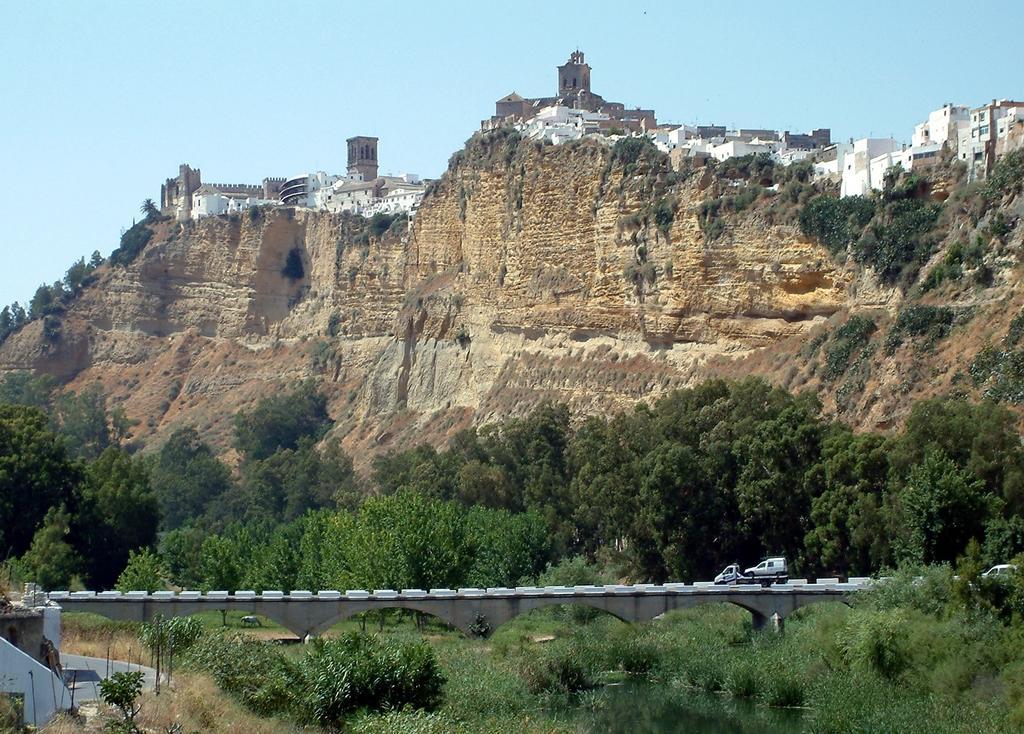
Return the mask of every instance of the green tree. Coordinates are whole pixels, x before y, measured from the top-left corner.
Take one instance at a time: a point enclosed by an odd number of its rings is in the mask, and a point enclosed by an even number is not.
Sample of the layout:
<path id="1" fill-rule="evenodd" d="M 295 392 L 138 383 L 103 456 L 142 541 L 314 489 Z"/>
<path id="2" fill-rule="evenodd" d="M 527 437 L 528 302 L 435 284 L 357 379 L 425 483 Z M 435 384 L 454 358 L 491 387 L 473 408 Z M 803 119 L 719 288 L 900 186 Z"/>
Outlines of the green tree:
<path id="1" fill-rule="evenodd" d="M 884 497 L 888 485 L 889 463 L 888 442 L 878 434 L 854 434 L 846 428 L 835 428 L 823 440 L 821 461 L 812 470 L 808 483 L 820 488 L 820 493 L 811 500 L 811 525 L 805 540 L 810 567 L 815 570 L 841 574 L 854 573 L 868 574 L 890 563 L 889 534 L 885 526 Z"/>
<path id="2" fill-rule="evenodd" d="M 477 506 L 469 508 L 465 517 L 465 551 L 469 557 L 469 565 L 465 577 L 465 583 L 477 587 L 513 586 L 522 579 L 532 577 L 541 569 L 550 557 L 551 541 L 543 518 L 532 512 L 516 513 Z"/>
<path id="3" fill-rule="evenodd" d="M 203 590 L 224 590 L 233 592 L 241 588 L 244 574 L 244 565 L 248 560 L 241 543 L 225 536 L 209 535 L 202 544 L 200 552 L 200 562 L 201 583 Z"/>
<path id="4" fill-rule="evenodd" d="M 312 382 L 308 381 L 301 384 L 292 391 L 264 398 L 251 411 L 239 413 L 235 419 L 236 446 L 248 460 L 266 459 L 280 449 L 295 449 L 304 436 L 318 440 L 329 425 L 330 419 L 326 410 L 326 399 L 316 388 Z"/>
<path id="5" fill-rule="evenodd" d="M 150 486 L 146 467 L 142 459 L 134 459 L 121 449 L 109 447 L 86 469 L 86 481 L 82 484 L 74 526 L 81 550 L 87 562 L 86 572 L 91 584 L 106 588 L 112 584 L 128 560 L 130 551 L 154 545 L 159 521 L 159 510 L 157 500 Z"/>
<path id="6" fill-rule="evenodd" d="M 139 671 L 133 672 L 115 672 L 108 678 L 101 681 L 99 685 L 101 699 L 108 705 L 118 709 L 122 716 L 122 720 L 107 728 L 115 734 L 139 734 L 140 730 L 135 722 L 135 718 L 141 710 L 138 701 L 142 691 L 144 674 Z"/>
<path id="7" fill-rule="evenodd" d="M 441 454 L 433 447 L 427 444 L 422 444 L 411 449 L 400 452 L 393 452 L 375 457 L 372 463 L 374 482 L 381 494 L 394 494 L 401 489 L 406 489 L 439 499 L 450 499 L 456 494 L 458 485 L 457 470 L 457 463 L 450 454 Z"/>
<path id="8" fill-rule="evenodd" d="M 569 465 L 570 417 L 567 405 L 543 403 L 525 417 L 512 419 L 500 426 L 482 431 L 481 440 L 495 464 L 501 467 L 521 498 L 521 505 L 508 508 L 513 510 L 530 509 L 543 516 L 559 547 L 566 548 L 573 546 L 572 498 L 569 486 Z"/>
<path id="9" fill-rule="evenodd" d="M 52 376 L 43 374 L 35 375 L 28 371 L 16 371 L 7 373 L 0 378 L 0 404 L 13 404 L 34 407 L 44 411 L 50 410 L 52 394 L 56 386 L 56 382 Z"/>
<path id="10" fill-rule="evenodd" d="M 93 384 L 76 393 L 65 393 L 58 396 L 54 403 L 55 423 L 73 455 L 89 460 L 95 459 L 108 447 L 119 445 L 126 435 L 128 426 L 122 411 L 107 412 L 107 397 L 100 384 Z"/>
<path id="11" fill-rule="evenodd" d="M 256 548 L 245 568 L 243 583 L 245 587 L 256 591 L 299 588 L 298 581 L 302 564 L 301 545 L 305 530 L 305 524 L 302 519 L 292 522 L 283 524 L 274 529 L 267 540 Z"/>
<path id="12" fill-rule="evenodd" d="M 929 451 L 937 448 L 958 465 L 983 481 L 990 492 L 1004 499 L 1009 513 L 1024 513 L 1024 451 L 1016 425 L 1016 417 L 1004 407 L 987 402 L 973 403 L 960 399 L 939 398 L 920 401 L 914 404 L 902 434 L 892 447 L 892 464 L 897 477 L 904 478 L 912 467 L 920 464 Z"/>
<path id="13" fill-rule="evenodd" d="M 145 216 L 147 220 L 157 220 L 160 216 L 160 211 L 152 198 L 145 199 L 140 207 L 140 212 Z"/>
<path id="14" fill-rule="evenodd" d="M 461 502 L 469 506 L 478 505 L 491 508 L 506 508 L 517 504 L 513 487 L 501 467 L 475 460 L 471 460 L 461 465 L 455 479 L 457 487 L 455 494 Z"/>
<path id="15" fill-rule="evenodd" d="M 64 280 L 68 290 L 72 294 L 76 294 L 86 283 L 92 270 L 89 264 L 87 264 L 84 257 L 78 260 L 67 270 Z"/>
<path id="16" fill-rule="evenodd" d="M 208 536 L 207 532 L 197 527 L 183 526 L 162 534 L 159 543 L 159 555 L 165 560 L 170 580 L 175 584 L 187 589 L 199 589 L 202 583 L 201 554 L 202 544 Z"/>
<path id="17" fill-rule="evenodd" d="M 912 469 L 904 487 L 897 497 L 896 529 L 899 534 L 899 554 L 906 560 L 919 563 L 952 562 L 962 553 L 971 539 L 981 538 L 988 515 L 991 496 L 985 492 L 984 482 L 958 466 L 939 449 L 930 449 L 921 464 Z"/>
<path id="18" fill-rule="evenodd" d="M 36 290 L 29 304 L 28 317 L 31 320 L 40 318 L 52 312 L 58 302 L 58 298 L 63 292 L 62 288 L 57 292 L 46 284 L 42 284 Z"/>
<path id="19" fill-rule="evenodd" d="M 703 578 L 722 562 L 708 542 L 709 538 L 718 537 L 723 514 L 713 484 L 704 473 L 698 454 L 688 446 L 666 443 L 644 457 L 641 468 L 641 480 L 638 489 L 637 510 L 630 527 L 630 552 L 636 568 L 647 578 L 659 582 L 675 578 Z"/>
<path id="20" fill-rule="evenodd" d="M 137 552 L 130 551 L 127 564 L 117 578 L 115 588 L 123 592 L 132 591 L 144 591 L 152 592 L 164 589 L 166 585 L 167 570 L 160 556 L 148 549 L 144 548 Z"/>
<path id="21" fill-rule="evenodd" d="M 151 483 L 160 505 L 162 525 L 165 529 L 174 529 L 202 515 L 210 502 L 222 495 L 231 485 L 230 472 L 193 428 L 183 428 L 175 431 L 161 449 L 152 465 Z"/>
<path id="22" fill-rule="evenodd" d="M 792 560 L 802 555 L 803 542 L 814 489 L 808 480 L 808 471 L 819 459 L 822 427 L 816 417 L 821 406 L 812 398 L 798 398 L 771 419 L 763 421 L 744 443 L 736 447 L 736 454 L 741 457 L 742 468 L 736 484 L 736 494 L 744 523 L 749 533 L 758 541 L 763 553 L 783 553 Z"/>
<path id="23" fill-rule="evenodd" d="M 43 525 L 36 533 L 29 549 L 21 561 L 23 572 L 33 581 L 46 590 L 68 589 L 73 578 L 80 573 L 82 562 L 80 557 L 70 543 L 70 515 L 62 505 L 50 509 L 46 514 Z"/>
<path id="24" fill-rule="evenodd" d="M 605 547 L 623 549 L 634 516 L 637 511 L 637 489 L 641 480 L 640 460 L 649 449 L 645 437 L 650 418 L 648 410 L 631 415 L 616 415 L 609 421 L 593 415 L 581 425 L 571 444 L 570 461 L 572 478 L 570 486 L 574 507 L 574 519 L 580 535 L 582 550 L 592 554 Z"/>
<path id="25" fill-rule="evenodd" d="M 152 237 L 153 233 L 149 226 L 150 220 L 144 219 L 122 233 L 119 247 L 112 252 L 109 260 L 112 265 L 128 265 L 141 253 Z"/>
<path id="26" fill-rule="evenodd" d="M 5 555 L 20 556 L 26 551 L 50 508 L 63 503 L 69 507 L 73 506 L 73 495 L 82 478 L 81 468 L 70 461 L 63 443 L 48 429 L 46 416 L 37 409 L 24 406 L 0 405 L 0 547 Z"/>
<path id="27" fill-rule="evenodd" d="M 239 495 L 228 499 L 239 503 L 233 515 L 253 520 L 289 521 L 299 518 L 309 510 L 332 506 L 339 500 L 346 505 L 355 505 L 357 493 L 356 477 L 350 460 L 337 445 L 330 446 L 321 452 L 315 446 L 312 437 L 299 438 L 297 447 L 279 450 L 265 459 L 250 461 L 245 465 Z"/>

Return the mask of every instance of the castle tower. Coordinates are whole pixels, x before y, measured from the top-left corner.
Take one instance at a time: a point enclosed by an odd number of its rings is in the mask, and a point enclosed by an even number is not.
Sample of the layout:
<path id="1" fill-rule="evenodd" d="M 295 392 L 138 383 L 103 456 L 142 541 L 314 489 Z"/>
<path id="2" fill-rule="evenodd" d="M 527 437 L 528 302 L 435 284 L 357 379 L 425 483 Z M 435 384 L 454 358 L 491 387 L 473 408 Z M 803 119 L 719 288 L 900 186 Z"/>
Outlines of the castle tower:
<path id="1" fill-rule="evenodd" d="M 199 169 L 192 169 L 188 164 L 180 164 L 179 169 L 179 175 L 175 178 L 166 180 L 161 187 L 161 199 L 160 206 L 163 213 L 169 215 L 175 215 L 179 221 L 189 220 L 191 210 L 192 194 L 202 185 L 201 178 L 201 173 Z"/>
<path id="2" fill-rule="evenodd" d="M 568 61 L 563 65 L 558 67 L 558 97 L 576 96 L 581 90 L 589 95 L 591 88 L 590 74 L 591 68 L 585 61 L 584 54 L 577 49 L 570 56 Z"/>
<path id="3" fill-rule="evenodd" d="M 362 174 L 362 181 L 372 181 L 377 178 L 378 168 L 377 147 L 378 137 L 356 136 L 347 140 L 348 150 L 348 174 Z"/>

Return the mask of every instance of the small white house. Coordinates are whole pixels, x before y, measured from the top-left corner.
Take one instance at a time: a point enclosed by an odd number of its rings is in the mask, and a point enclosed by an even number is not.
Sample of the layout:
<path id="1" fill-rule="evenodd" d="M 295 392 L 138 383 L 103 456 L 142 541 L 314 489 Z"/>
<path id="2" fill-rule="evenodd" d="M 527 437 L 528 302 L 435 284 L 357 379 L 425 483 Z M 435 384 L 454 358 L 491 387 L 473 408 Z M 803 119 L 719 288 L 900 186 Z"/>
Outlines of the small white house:
<path id="1" fill-rule="evenodd" d="M 756 138 L 748 142 L 740 140 L 729 140 L 718 145 L 713 146 L 710 150 L 711 157 L 721 162 L 734 157 L 740 157 L 751 154 L 764 153 L 772 154 L 782 146 L 776 141 L 763 141 Z"/>
<path id="2" fill-rule="evenodd" d="M 926 121 L 917 125 L 912 138 L 912 147 L 923 146 L 936 143 L 940 148 L 945 145 L 953 148 L 958 144 L 959 129 L 970 126 L 970 110 L 967 106 L 955 105 L 950 103 L 930 113 Z"/>
<path id="3" fill-rule="evenodd" d="M 204 217 L 239 213 L 255 206 L 274 205 L 281 203 L 275 200 L 270 200 L 238 194 L 226 194 L 208 185 L 203 185 L 192 194 L 192 202 L 191 217 L 194 221 Z"/>
<path id="4" fill-rule="evenodd" d="M 875 165 L 876 171 L 887 162 L 891 162 L 891 154 L 900 150 L 899 144 L 893 138 L 865 138 L 854 141 L 851 152 L 844 156 L 840 196 L 860 196 L 865 195 L 874 188 L 881 188 L 882 182 L 880 177 L 876 187 L 872 178 L 872 162 L 888 155 L 887 161 L 880 161 Z"/>
<path id="5" fill-rule="evenodd" d="M 815 178 L 840 177 L 844 171 L 845 157 L 852 152 L 854 146 L 850 143 L 844 143 L 838 142 L 816 151 L 814 157 L 814 174 Z"/>

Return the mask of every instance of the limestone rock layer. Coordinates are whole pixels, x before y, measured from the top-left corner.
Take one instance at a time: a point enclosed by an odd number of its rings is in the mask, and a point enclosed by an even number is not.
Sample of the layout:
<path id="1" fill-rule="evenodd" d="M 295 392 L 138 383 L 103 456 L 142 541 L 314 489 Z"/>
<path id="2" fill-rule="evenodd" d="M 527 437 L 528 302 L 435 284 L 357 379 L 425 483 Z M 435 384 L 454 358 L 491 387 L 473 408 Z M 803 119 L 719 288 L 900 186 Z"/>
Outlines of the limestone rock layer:
<path id="1" fill-rule="evenodd" d="M 189 424 L 226 448 L 234 413 L 302 378 L 321 382 L 338 425 L 332 435 L 360 458 L 373 452 L 427 440 L 438 444 L 459 428 L 516 413 L 543 399 L 566 401 L 578 412 L 617 410 L 695 381 L 710 358 L 745 356 L 803 332 L 850 304 L 852 276 L 794 227 L 768 225 L 755 215 L 729 218 L 722 234 L 711 241 L 700 231 L 696 208 L 708 196 L 693 179 L 667 187 L 660 172 L 614 162 L 607 147 L 594 143 L 556 147 L 521 143 L 494 150 L 466 149 L 425 199 L 412 225 L 398 223 L 378 237 L 357 217 L 281 209 L 233 218 L 211 218 L 185 225 L 161 221 L 146 249 L 128 266 L 105 267 L 61 317 L 60 336 L 47 338 L 35 321 L 0 345 L 0 370 L 35 368 L 69 381 L 72 389 L 98 380 L 136 422 L 133 434 L 143 442 Z M 302 257 L 303 276 L 292 280 L 281 273 L 292 249 Z M 655 223 L 651 206 L 664 200 L 674 215 Z"/>

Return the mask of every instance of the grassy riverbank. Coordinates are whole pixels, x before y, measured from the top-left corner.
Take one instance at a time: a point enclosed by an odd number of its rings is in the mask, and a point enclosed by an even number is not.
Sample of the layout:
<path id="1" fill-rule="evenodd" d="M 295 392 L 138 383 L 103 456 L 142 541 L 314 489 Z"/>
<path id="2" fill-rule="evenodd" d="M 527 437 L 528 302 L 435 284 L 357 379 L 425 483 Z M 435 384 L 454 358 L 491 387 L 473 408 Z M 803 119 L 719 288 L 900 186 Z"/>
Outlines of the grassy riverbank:
<path id="1" fill-rule="evenodd" d="M 788 618 L 785 636 L 752 632 L 748 613 L 730 606 L 711 606 L 672 614 L 645 625 L 631 625 L 576 609 L 538 612 L 501 627 L 489 640 L 468 640 L 436 623 L 420 633 L 409 620 L 391 619 L 381 636 L 396 648 L 426 640 L 446 681 L 440 703 L 433 711 L 349 714 L 345 726 L 360 733 L 503 732 L 571 732 L 605 730 L 614 725 L 633 732 L 660 732 L 652 709 L 670 707 L 760 731 L 828 733 L 837 732 L 976 733 L 1018 731 L 1024 722 L 1024 630 L 1011 618 L 1003 618 L 957 586 L 949 570 L 935 569 L 920 583 L 903 577 L 883 591 L 863 596 L 853 609 L 834 603 L 811 606 Z M 195 708 L 196 686 L 203 702 L 237 711 L 241 697 L 213 690 L 202 656 L 196 656 L 190 672 L 175 687 L 183 706 Z M 256 653 L 289 669 L 309 657 L 308 646 L 279 646 L 269 643 Z M 103 626 L 67 618 L 68 639 L 78 644 Z M 263 719 L 262 730 L 289 730 L 295 727 L 286 705 L 276 718 Z M 259 687 L 277 685 L 268 674 L 243 700 L 263 700 L 268 693 Z M 230 715 L 209 717 L 212 732 L 234 730 Z M 128 646 L 132 632 L 126 625 L 113 626 L 118 645 Z M 165 696 L 159 707 L 163 719 L 174 706 Z M 622 685 L 633 686 L 629 697 L 615 696 Z M 349 622 L 334 633 L 356 630 L 359 623 Z M 210 635 L 221 635 L 209 619 Z"/>

